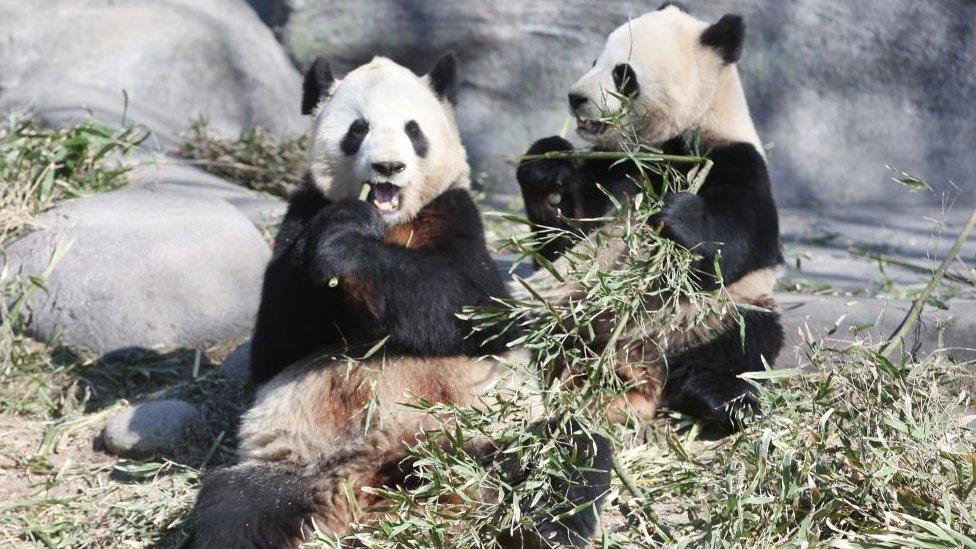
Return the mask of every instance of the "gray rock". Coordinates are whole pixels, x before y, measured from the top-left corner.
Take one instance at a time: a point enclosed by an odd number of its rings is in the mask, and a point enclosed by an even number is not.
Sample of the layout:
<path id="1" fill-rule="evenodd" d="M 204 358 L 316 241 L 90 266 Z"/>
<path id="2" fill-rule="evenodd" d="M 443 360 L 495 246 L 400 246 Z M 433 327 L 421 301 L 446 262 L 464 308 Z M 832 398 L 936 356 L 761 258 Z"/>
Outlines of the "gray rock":
<path id="1" fill-rule="evenodd" d="M 144 189 L 121 190 L 68 201 L 41 216 L 40 222 L 44 228 L 29 233 L 8 246 L 9 271 L 35 275 L 45 272 L 57 247 L 69 247 L 47 281 L 45 292 L 35 292 L 29 302 L 28 333 L 43 340 L 59 334 L 63 341 L 104 353 L 134 347 L 151 349 L 198 345 L 240 336 L 250 331 L 257 308 L 264 267 L 270 256 L 269 247 L 254 225 L 226 201 Z"/>
<path id="2" fill-rule="evenodd" d="M 976 158 L 970 148 L 976 137 L 976 53 L 976 4 L 970 0 L 919 2 L 912 0 L 799 0 L 785 3 L 757 0 L 686 0 L 682 2 L 699 17 L 714 20 L 726 12 L 742 13 L 747 23 L 747 41 L 740 69 L 761 137 L 767 142 L 777 199 L 787 205 L 914 202 L 932 200 L 931 195 L 891 192 L 887 163 L 924 176 L 945 190 L 948 179 L 964 185 L 976 179 Z M 534 139 L 559 132 L 567 117 L 565 93 L 569 85 L 592 64 L 608 32 L 632 17 L 657 7 L 662 2 L 585 0 L 556 0 L 476 2 L 444 2 L 436 0 L 381 0 L 353 3 L 342 0 L 275 0 L 275 13 L 293 10 L 281 33 L 286 44 L 305 67 L 317 55 L 327 55 L 340 73 L 378 53 L 392 57 L 417 70 L 427 70 L 439 52 L 454 48 L 461 58 L 463 79 L 458 109 L 461 129 L 475 168 L 487 171 L 496 185 L 514 191 L 514 169 L 504 161 L 507 156 L 522 153 Z M 974 204 L 973 192 L 962 193 L 962 200 Z"/>
<path id="3" fill-rule="evenodd" d="M 244 0 L 51 0 L 43 2 L 3 2 L 0 12 L 0 112 L 15 107 L 30 107 L 43 120 L 59 126 L 88 116 L 89 112 L 106 123 L 120 123 L 124 109 L 123 90 L 128 94 L 128 121 L 145 125 L 154 132 L 150 145 L 168 149 L 178 142 L 178 136 L 198 114 L 206 116 L 212 129 L 224 135 L 236 135 L 243 126 L 259 124 L 279 133 L 293 133 L 305 130 L 299 114 L 301 78 L 272 34 Z"/>
<path id="4" fill-rule="evenodd" d="M 200 415 L 199 410 L 191 404 L 180 400 L 162 400 L 143 403 L 120 412 L 109 419 L 103 432 L 103 440 L 108 451 L 121 457 L 138 458 L 148 457 L 172 450 L 184 437 L 186 430 Z"/>
<path id="5" fill-rule="evenodd" d="M 153 157 L 141 156 L 136 159 L 137 166 L 127 175 L 131 187 L 176 193 L 190 197 L 222 200 L 233 206 L 261 229 L 279 224 L 288 206 L 285 201 L 264 193 L 259 193 L 227 181 L 184 163 L 177 159 L 159 156 Z"/>
<path id="6" fill-rule="evenodd" d="M 840 344 L 857 340 L 878 344 L 887 340 L 896 329 L 910 308 L 909 301 L 835 296 L 814 296 L 799 294 L 778 294 L 776 298 L 786 337 L 786 346 L 777 361 L 777 367 L 792 367 L 797 365 L 804 349 L 804 334 L 809 333 L 815 338 L 826 337 L 825 342 Z M 976 360 L 976 300 L 949 300 L 949 310 L 934 309 L 930 307 L 924 309 L 918 332 L 909 337 L 909 348 L 918 345 L 920 356 L 925 356 L 937 348 L 947 348 L 960 360 Z"/>
<path id="7" fill-rule="evenodd" d="M 226 357 L 220 368 L 220 375 L 226 378 L 231 379 L 246 380 L 250 378 L 250 358 L 251 342 L 250 341 L 240 346 Z"/>

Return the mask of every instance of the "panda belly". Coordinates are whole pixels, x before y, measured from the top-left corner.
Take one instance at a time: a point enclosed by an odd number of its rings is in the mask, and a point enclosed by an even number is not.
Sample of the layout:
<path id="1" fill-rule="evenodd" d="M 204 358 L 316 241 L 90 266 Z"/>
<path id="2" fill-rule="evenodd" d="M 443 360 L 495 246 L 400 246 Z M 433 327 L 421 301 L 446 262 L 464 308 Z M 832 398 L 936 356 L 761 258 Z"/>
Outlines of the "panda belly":
<path id="1" fill-rule="evenodd" d="M 507 364 L 492 358 L 479 359 L 463 356 L 426 358 L 407 356 L 394 356 L 367 360 L 357 363 L 319 357 L 305 360 L 284 371 L 261 388 L 252 407 L 243 416 L 240 431 L 240 449 L 243 460 L 301 465 L 323 461 L 356 445 L 367 444 L 403 449 L 403 444 L 416 442 L 418 433 L 433 426 L 434 420 L 429 414 L 404 405 L 422 399 L 429 402 L 479 407 L 489 386 L 494 391 L 513 391 L 532 381 Z M 527 352 L 511 351 L 501 358 L 506 363 L 525 363 Z"/>

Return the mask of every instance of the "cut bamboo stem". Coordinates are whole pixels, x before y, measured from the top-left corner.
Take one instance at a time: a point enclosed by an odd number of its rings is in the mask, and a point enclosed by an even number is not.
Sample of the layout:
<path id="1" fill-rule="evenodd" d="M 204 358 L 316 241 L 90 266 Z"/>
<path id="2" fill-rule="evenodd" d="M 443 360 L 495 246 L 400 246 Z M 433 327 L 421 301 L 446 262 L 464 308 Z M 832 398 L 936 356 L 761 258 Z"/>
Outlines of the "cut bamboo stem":
<path id="1" fill-rule="evenodd" d="M 913 302 L 907 315 L 881 350 L 882 355 L 890 359 L 895 350 L 901 346 L 918 321 L 922 311 L 933 291 L 937 288 L 952 262 L 958 254 L 961 248 L 976 224 L 976 209 L 974 209 L 964 227 L 958 236 L 944 259 L 929 281 Z"/>
<path id="2" fill-rule="evenodd" d="M 527 160 L 531 161 L 538 160 L 590 159 L 605 159 L 610 160 L 631 159 L 649 162 L 669 162 L 683 164 L 696 164 L 706 162 L 706 157 L 696 156 L 673 155 L 651 152 L 640 152 L 636 153 L 621 151 L 601 151 L 574 150 L 570 151 L 552 151 L 540 154 L 509 157 L 510 162 L 516 163 Z"/>
<path id="3" fill-rule="evenodd" d="M 927 264 L 881 254 L 872 253 L 858 248 L 850 247 L 847 251 L 852 255 L 869 259 L 884 263 L 898 266 L 915 271 L 931 274 L 935 274 L 936 268 Z M 976 286 L 976 279 L 971 278 L 955 272 L 947 271 L 943 277 L 951 281 L 972 286 Z"/>

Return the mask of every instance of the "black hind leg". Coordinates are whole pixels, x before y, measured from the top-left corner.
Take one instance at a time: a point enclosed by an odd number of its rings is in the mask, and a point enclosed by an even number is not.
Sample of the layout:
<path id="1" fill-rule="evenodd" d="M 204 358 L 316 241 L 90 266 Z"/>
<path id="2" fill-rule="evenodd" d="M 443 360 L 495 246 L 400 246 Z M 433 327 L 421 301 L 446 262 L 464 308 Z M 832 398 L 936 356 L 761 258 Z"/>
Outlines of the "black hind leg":
<path id="1" fill-rule="evenodd" d="M 612 456 L 612 447 L 610 441 L 601 435 L 585 433 L 579 425 L 574 421 L 565 426 L 562 437 L 569 433 L 561 454 L 569 458 L 562 473 L 551 480 L 552 495 L 541 499 L 530 513 L 536 524 L 533 532 L 522 531 L 513 536 L 506 536 L 498 540 L 505 549 L 577 548 L 588 547 L 590 539 L 596 531 L 603 500 L 610 488 L 610 475 Z M 547 435 L 553 435 L 554 424 L 551 422 L 538 426 Z"/>
<path id="2" fill-rule="evenodd" d="M 748 311 L 744 315 L 745 329 L 744 340 L 737 324 L 709 342 L 689 350 L 670 360 L 664 402 L 667 407 L 699 418 L 711 434 L 720 435 L 731 433 L 739 428 L 741 417 L 760 412 L 753 385 L 737 377 L 742 373 L 763 370 L 763 359 L 770 364 L 774 362 L 782 346 L 783 336 L 778 314 L 773 312 Z"/>

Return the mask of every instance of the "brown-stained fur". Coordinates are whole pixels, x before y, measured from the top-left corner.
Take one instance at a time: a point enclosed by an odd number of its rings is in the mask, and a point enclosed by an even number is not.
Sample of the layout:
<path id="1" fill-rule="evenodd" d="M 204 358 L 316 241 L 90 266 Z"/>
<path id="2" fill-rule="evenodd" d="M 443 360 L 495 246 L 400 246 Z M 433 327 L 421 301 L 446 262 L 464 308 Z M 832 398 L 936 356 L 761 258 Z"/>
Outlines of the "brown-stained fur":
<path id="1" fill-rule="evenodd" d="M 353 299 L 365 305 L 367 309 L 374 317 L 378 317 L 379 313 L 374 296 L 375 295 L 371 284 L 366 281 L 346 277 L 341 280 L 341 286 Z"/>
<path id="2" fill-rule="evenodd" d="M 734 304 L 743 304 L 764 309 L 776 310 L 772 292 L 777 276 L 776 269 L 764 269 L 750 273 L 728 286 L 710 305 L 720 312 L 707 315 L 704 320 L 696 319 L 700 310 L 687 304 L 683 308 L 683 316 L 676 321 L 680 328 L 663 333 L 638 333 L 636 327 L 630 327 L 618 341 L 616 352 L 618 360 L 613 368 L 622 381 L 633 387 L 612 399 L 607 408 L 612 418 L 624 423 L 632 414 L 643 422 L 653 417 L 663 396 L 664 385 L 667 378 L 667 357 L 673 357 L 693 346 L 702 344 L 734 327 L 738 320 Z M 583 289 L 570 275 L 575 267 L 573 258 L 577 254 L 567 253 L 556 260 L 552 267 L 561 275 L 557 278 L 547 269 L 541 269 L 525 280 L 548 301 L 559 304 L 579 298 Z M 575 247 L 583 257 L 593 257 L 601 272 L 612 269 L 620 257 L 628 251 L 621 236 L 624 227 L 618 222 L 595 231 Z M 605 345 L 614 323 L 605 321 L 598 328 L 597 346 Z M 511 285 L 511 293 L 514 298 L 530 300 L 536 299 L 519 285 Z M 570 385 L 579 372 L 566 371 L 561 373 Z"/>
<path id="3" fill-rule="evenodd" d="M 425 208 L 412 220 L 403 224 L 388 228 L 384 243 L 399 245 L 409 249 L 421 249 L 437 247 L 439 235 L 450 235 L 452 231 L 445 218 L 445 213 L 435 208 Z"/>
<path id="4" fill-rule="evenodd" d="M 438 243 L 437 239 L 438 235 L 448 234 L 450 228 L 443 216 L 443 212 L 436 209 L 427 208 L 423 210 L 412 220 L 406 223 L 388 228 L 384 240 L 386 244 L 401 246 L 408 249 L 415 249 L 436 248 Z M 342 288 L 354 299 L 364 304 L 374 317 L 379 315 L 377 306 L 374 297 L 374 290 L 368 282 L 347 277 L 341 280 Z"/>
<path id="5" fill-rule="evenodd" d="M 481 407 L 485 405 L 480 397 L 488 386 L 494 391 L 513 391 L 533 381 L 524 378 L 496 360 L 462 357 L 426 358 L 406 356 L 385 357 L 381 351 L 378 356 L 354 363 L 329 357 L 313 357 L 291 367 L 261 388 L 252 407 L 243 417 L 240 433 L 241 461 L 278 462 L 312 480 L 310 490 L 315 511 L 311 517 L 323 531 L 339 535 L 348 533 L 353 524 L 379 517 L 369 509 L 382 505 L 382 498 L 370 488 L 395 487 L 409 483 L 412 467 L 405 460 L 407 446 L 416 443 L 425 429 L 437 427 L 436 419 L 424 412 L 403 406 L 420 398 L 431 402 Z M 528 359 L 525 351 L 511 351 L 506 360 L 521 361 Z M 370 410 L 370 427 L 365 429 L 366 409 Z"/>

